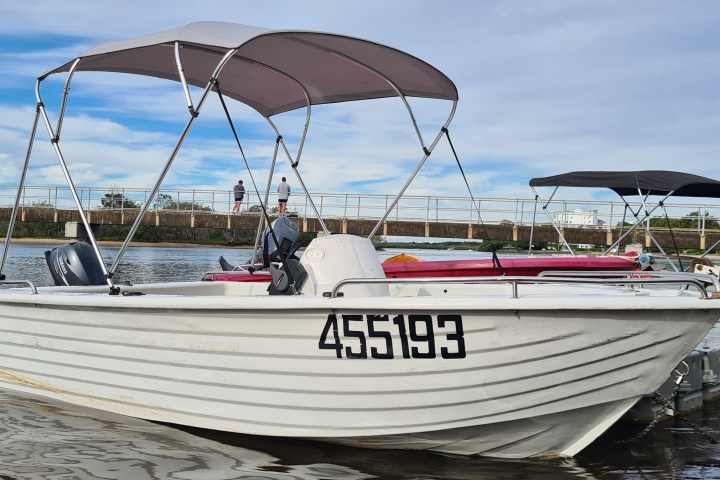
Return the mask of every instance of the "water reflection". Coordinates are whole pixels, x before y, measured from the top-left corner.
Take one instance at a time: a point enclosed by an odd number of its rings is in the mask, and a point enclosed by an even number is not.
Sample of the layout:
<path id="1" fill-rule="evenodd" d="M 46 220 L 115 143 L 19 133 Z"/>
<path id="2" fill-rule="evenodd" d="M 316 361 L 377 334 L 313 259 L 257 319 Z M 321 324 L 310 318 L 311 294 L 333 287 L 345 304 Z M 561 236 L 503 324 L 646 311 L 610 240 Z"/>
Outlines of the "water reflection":
<path id="1" fill-rule="evenodd" d="M 350 480 L 372 478 L 415 479 L 564 479 L 593 478 L 585 470 L 571 462 L 510 462 L 450 457 L 420 452 L 383 451 L 355 449 L 318 443 L 227 434 L 191 429 L 187 431 L 91 409 L 77 407 L 29 395 L 0 391 L 0 400 L 4 406 L 0 422 L 0 475 L 10 478 L 68 479 L 73 478 L 132 479 L 342 479 Z"/>
<path id="2" fill-rule="evenodd" d="M 644 479 L 648 478 L 689 479 L 720 479 L 720 445 L 711 442 L 680 418 L 669 418 L 656 425 L 644 438 L 628 443 L 624 442 L 644 428 L 645 424 L 618 423 L 575 458 L 576 462 L 595 474 L 599 478 Z M 720 441 L 720 402 L 706 402 L 703 408 L 685 415 L 692 422 L 706 434 Z"/>
<path id="3" fill-rule="evenodd" d="M 350 469 L 365 473 L 367 477 L 393 479 L 436 479 L 440 480 L 463 479 L 477 479 L 481 480 L 500 479 L 586 479 L 595 477 L 570 459 L 542 460 L 499 460 L 477 457 L 450 456 L 419 451 L 379 450 L 371 450 L 341 446 L 319 442 L 228 434 L 204 430 L 186 428 L 186 430 L 204 438 L 212 438 L 226 444 L 261 450 L 278 458 L 278 463 L 290 467 L 305 463 L 320 464 L 333 463 L 342 465 Z"/>
<path id="4" fill-rule="evenodd" d="M 45 479 L 219 479 L 343 479 L 350 480 L 376 478 L 400 480 L 435 479 L 515 480 L 616 479 L 720 479 L 720 447 L 706 441 L 679 420 L 660 423 L 645 439 L 629 444 L 616 442 L 633 435 L 642 426 L 619 424 L 574 459 L 509 461 L 449 456 L 422 452 L 357 449 L 316 442 L 241 435 L 162 425 L 9 391 L 0 391 L 3 408 L 0 418 L 0 478 Z M 720 405 L 713 404 L 691 416 L 706 432 L 720 438 Z"/>
<path id="5" fill-rule="evenodd" d="M 357 479 L 366 477 L 350 469 L 337 465 L 321 465 L 303 464 L 289 468 L 276 464 L 277 459 L 266 453 L 231 445 L 226 445 L 165 426 L 130 418 L 67 405 L 32 396 L 0 391 L 3 408 L 0 426 L 0 473 L 8 478 L 35 478 L 58 479 L 83 478 L 124 479 L 252 479 L 256 478 L 289 479 L 321 478 L 314 474 L 320 472 L 327 478 Z"/>

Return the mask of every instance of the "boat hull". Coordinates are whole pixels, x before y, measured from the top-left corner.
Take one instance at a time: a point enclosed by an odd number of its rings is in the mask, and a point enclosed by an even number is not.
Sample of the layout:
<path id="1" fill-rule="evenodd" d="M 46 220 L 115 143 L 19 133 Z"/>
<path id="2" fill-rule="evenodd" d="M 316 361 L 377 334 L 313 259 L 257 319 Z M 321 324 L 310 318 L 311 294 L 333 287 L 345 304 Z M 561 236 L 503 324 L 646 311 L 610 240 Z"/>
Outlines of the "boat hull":
<path id="1" fill-rule="evenodd" d="M 514 299 L 489 295 L 480 310 L 476 297 L 458 296 L 451 305 L 430 297 L 346 298 L 253 297 L 251 303 L 221 295 L 155 295 L 148 286 L 146 295 L 134 297 L 51 294 L 0 296 L 0 386 L 145 419 L 248 434 L 308 438 L 373 448 L 413 448 L 470 455 L 479 454 L 506 457 L 573 455 L 596 438 L 643 395 L 658 389 L 674 366 L 698 344 L 720 315 L 717 308 L 698 309 L 699 298 L 673 299 L 674 309 L 663 308 L 663 300 L 622 293 L 598 303 L 590 290 L 581 304 L 531 296 Z M 186 288 L 198 291 L 225 288 L 257 287 L 251 284 L 196 282 Z"/>

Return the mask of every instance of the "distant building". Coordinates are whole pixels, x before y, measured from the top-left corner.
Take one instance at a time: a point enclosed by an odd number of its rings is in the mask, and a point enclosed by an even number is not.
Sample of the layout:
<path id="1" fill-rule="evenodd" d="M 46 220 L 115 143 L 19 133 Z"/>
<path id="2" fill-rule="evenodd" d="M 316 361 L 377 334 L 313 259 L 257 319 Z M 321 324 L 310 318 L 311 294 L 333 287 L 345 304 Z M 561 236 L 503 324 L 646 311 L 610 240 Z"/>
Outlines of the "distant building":
<path id="1" fill-rule="evenodd" d="M 596 210 L 585 211 L 580 209 L 576 209 L 572 211 L 568 211 L 556 212 L 553 214 L 554 220 L 560 227 L 573 227 L 590 226 L 601 227 L 606 223 L 603 221 L 598 219 L 598 211 Z"/>

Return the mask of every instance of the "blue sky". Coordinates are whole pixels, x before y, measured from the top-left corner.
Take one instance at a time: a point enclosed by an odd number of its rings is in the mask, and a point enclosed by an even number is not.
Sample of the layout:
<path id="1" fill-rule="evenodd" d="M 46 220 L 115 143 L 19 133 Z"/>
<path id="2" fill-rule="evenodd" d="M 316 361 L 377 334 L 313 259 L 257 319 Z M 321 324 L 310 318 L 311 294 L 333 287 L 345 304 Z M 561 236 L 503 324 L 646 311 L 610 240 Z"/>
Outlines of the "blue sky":
<path id="1" fill-rule="evenodd" d="M 716 165 L 720 150 L 720 3 L 713 1 L 568 1 L 463 0 L 440 2 L 409 0 L 322 1 L 318 0 L 255 2 L 240 0 L 193 2 L 157 0 L 112 2 L 36 0 L 32 2 L 3 2 L 0 14 L 0 185 L 16 184 L 26 151 L 35 105 L 35 78 L 99 43 L 147 34 L 202 20 L 221 20 L 269 28 L 317 30 L 341 33 L 387 44 L 422 58 L 446 73 L 457 85 L 461 99 L 450 133 L 476 197 L 531 198 L 528 179 L 575 170 L 667 169 L 720 178 Z M 151 187 L 188 115 L 179 85 L 154 80 L 77 74 L 74 81 L 62 145 L 77 186 Z M 394 99 L 315 108 L 300 170 L 309 189 L 315 192 L 396 193 L 420 157 L 419 148 L 400 100 Z M 228 189 L 247 173 L 224 123 L 219 105 L 209 104 L 162 187 L 166 188 Z M 244 147 L 261 186 L 272 154 L 274 134 L 252 110 L 230 102 Z M 411 187 L 409 194 L 465 195 L 464 184 L 447 145 L 442 143 Z M 39 128 L 28 185 L 65 184 L 43 127 Z M 450 110 L 447 102 L 414 102 L 428 143 Z M 276 120 L 291 146 L 303 123 L 303 111 Z M 44 83 L 43 94 L 54 119 L 64 76 Z M 565 196 L 579 198 L 613 196 L 607 192 L 568 192 Z M 290 174 L 285 162 L 278 173 Z"/>

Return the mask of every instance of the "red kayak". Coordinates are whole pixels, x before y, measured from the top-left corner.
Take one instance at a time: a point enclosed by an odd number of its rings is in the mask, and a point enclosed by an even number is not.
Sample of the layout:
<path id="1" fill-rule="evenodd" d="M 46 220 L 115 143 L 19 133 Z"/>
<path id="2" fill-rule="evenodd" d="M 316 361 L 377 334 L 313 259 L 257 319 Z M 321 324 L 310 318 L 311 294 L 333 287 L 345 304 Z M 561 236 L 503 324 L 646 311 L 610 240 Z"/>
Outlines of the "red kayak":
<path id="1" fill-rule="evenodd" d="M 510 276 L 535 276 L 544 271 L 631 271 L 638 267 L 638 254 L 623 256 L 599 256 L 595 257 L 583 256 L 562 256 L 506 257 L 500 259 L 501 271 L 492 259 L 447 260 L 439 261 L 423 261 L 408 255 L 402 255 L 386 260 L 382 265 L 387 278 L 471 277 L 476 276 L 498 276 L 503 274 Z M 213 281 L 267 282 L 271 279 L 267 271 L 250 272 L 243 270 L 238 271 L 210 272 L 203 275 L 202 280 Z"/>
<path id="2" fill-rule="evenodd" d="M 497 276 L 502 274 L 510 276 L 537 276 L 540 272 L 549 270 L 560 271 L 629 271 L 637 268 L 637 257 L 612 256 L 598 257 L 562 257 L 543 256 L 535 257 L 502 258 L 500 262 L 502 273 L 492 259 L 482 259 L 383 263 L 384 272 L 388 278 L 458 277 L 487 276 Z"/>

